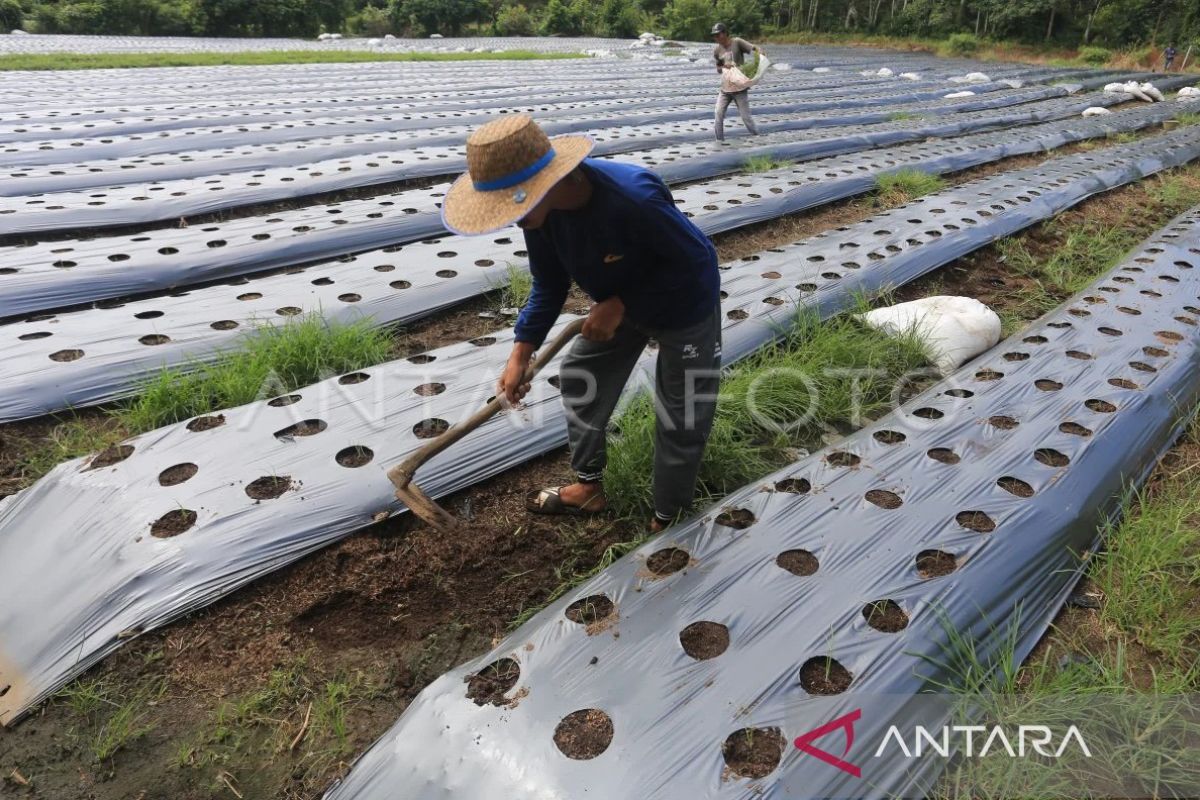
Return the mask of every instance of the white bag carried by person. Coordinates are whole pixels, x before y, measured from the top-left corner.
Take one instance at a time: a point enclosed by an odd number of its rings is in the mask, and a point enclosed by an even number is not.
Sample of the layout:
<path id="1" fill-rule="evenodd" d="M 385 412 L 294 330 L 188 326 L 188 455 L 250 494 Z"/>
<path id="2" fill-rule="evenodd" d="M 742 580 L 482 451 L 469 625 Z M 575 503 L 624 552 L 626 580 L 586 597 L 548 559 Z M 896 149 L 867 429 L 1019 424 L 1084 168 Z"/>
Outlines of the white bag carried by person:
<path id="1" fill-rule="evenodd" d="M 955 296 L 935 296 L 873 310 L 856 316 L 864 323 L 891 336 L 912 332 L 927 346 L 939 371 L 947 376 L 970 359 L 996 345 L 1001 337 L 1001 321 L 995 312 L 974 298 Z"/>
<path id="2" fill-rule="evenodd" d="M 739 66 L 734 66 L 723 71 L 721 85 L 721 91 L 728 93 L 734 93 L 742 91 L 756 85 L 769 71 L 771 64 L 770 60 L 760 51 L 756 51 L 758 67 L 753 77 L 749 79 Z"/>

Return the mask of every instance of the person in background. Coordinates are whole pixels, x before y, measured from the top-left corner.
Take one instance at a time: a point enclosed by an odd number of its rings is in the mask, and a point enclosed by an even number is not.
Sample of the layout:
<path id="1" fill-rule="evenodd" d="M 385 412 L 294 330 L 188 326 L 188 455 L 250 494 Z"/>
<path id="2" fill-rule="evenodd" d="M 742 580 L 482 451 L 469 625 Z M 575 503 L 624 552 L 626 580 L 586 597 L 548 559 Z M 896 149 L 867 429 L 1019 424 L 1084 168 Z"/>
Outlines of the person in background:
<path id="1" fill-rule="evenodd" d="M 758 50 L 756 46 L 739 37 L 731 37 L 725 23 L 716 23 L 711 32 L 715 42 L 713 54 L 718 74 L 723 74 L 725 70 L 744 64 L 746 56 Z M 758 131 L 750 112 L 748 89 L 731 93 L 719 90 L 715 113 L 715 133 L 717 141 L 724 141 L 724 119 L 730 102 L 736 103 L 741 118 L 750 135 L 757 135 Z"/>
<path id="2" fill-rule="evenodd" d="M 1172 71 L 1174 61 L 1177 55 L 1177 51 L 1173 44 L 1169 44 L 1164 53 L 1164 62 L 1165 64 L 1164 71 Z"/>
<path id="3" fill-rule="evenodd" d="M 635 164 L 587 158 L 593 142 L 584 136 L 548 137 L 529 116 L 512 114 L 481 126 L 467 140 L 467 172 L 447 192 L 441 215 L 448 230 L 476 236 L 516 223 L 524 232 L 533 284 L 514 330 L 514 345 L 496 389 L 512 406 L 520 402 L 532 387 L 523 379 L 529 363 L 558 320 L 573 282 L 594 301 L 581 332 L 562 361 L 559 379 L 575 481 L 563 486 L 529 491 L 525 509 L 538 514 L 582 516 L 600 513 L 608 506 L 602 482 L 606 465 L 607 428 L 627 383 L 652 339 L 658 346 L 654 387 L 656 415 L 650 532 L 658 533 L 692 504 L 700 466 L 714 419 L 720 377 L 722 317 L 717 254 L 710 240 L 676 207 L 669 189 L 657 175 Z"/>

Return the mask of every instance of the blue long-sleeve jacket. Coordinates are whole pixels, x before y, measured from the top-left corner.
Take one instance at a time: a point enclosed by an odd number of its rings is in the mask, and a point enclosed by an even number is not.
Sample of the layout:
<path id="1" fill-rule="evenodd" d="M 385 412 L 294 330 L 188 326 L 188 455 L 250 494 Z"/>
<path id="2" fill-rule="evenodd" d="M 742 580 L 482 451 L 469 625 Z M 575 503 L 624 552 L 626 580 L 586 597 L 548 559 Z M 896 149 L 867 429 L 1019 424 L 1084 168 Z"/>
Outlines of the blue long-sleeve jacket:
<path id="1" fill-rule="evenodd" d="M 657 176 L 640 166 L 586 158 L 582 165 L 592 183 L 593 193 L 587 205 L 578 211 L 551 211 L 540 229 L 524 231 L 533 279 L 532 292 L 516 323 L 515 340 L 541 345 L 560 313 L 573 280 L 597 303 L 617 295 L 623 301 L 626 318 L 649 328 L 676 329 L 697 323 L 714 310 L 720 298 L 716 251 L 709 240 L 675 205 L 669 190 Z"/>

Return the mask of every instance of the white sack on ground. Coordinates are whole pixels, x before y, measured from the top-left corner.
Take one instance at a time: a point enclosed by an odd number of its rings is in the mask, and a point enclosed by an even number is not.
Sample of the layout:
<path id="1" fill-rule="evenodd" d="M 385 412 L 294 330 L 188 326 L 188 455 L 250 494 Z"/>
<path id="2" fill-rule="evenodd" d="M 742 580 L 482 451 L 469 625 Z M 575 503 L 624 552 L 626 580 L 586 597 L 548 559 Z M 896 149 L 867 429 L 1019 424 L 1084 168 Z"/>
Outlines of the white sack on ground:
<path id="1" fill-rule="evenodd" d="M 891 77 L 895 74 L 894 71 L 886 67 L 878 69 L 877 75 L 883 77 Z"/>
<path id="2" fill-rule="evenodd" d="M 1140 85 L 1141 90 L 1155 101 L 1158 102 L 1163 102 L 1165 98 L 1161 91 L 1151 83 L 1145 82 Z"/>
<path id="3" fill-rule="evenodd" d="M 900 78 L 912 81 L 919 81 L 921 78 L 920 74 L 909 72 L 907 73 L 901 73 L 899 76 Z"/>
<path id="4" fill-rule="evenodd" d="M 857 316 L 866 324 L 893 337 L 911 331 L 926 345 L 941 374 L 949 374 L 970 359 L 996 345 L 1001 338 L 1001 321 L 997 314 L 984 304 L 972 298 L 956 296 L 933 296 L 873 310 Z"/>
<path id="5" fill-rule="evenodd" d="M 1183 87 L 1178 93 L 1176 99 L 1179 100 L 1184 100 L 1197 97 L 1200 97 L 1200 88 L 1192 87 Z"/>
<path id="6" fill-rule="evenodd" d="M 1086 109 L 1082 112 L 1082 116 L 1087 117 L 1108 115 L 1112 113 L 1108 108 L 1098 107 L 1093 106 Z"/>
<path id="7" fill-rule="evenodd" d="M 976 96 L 975 92 L 967 90 L 955 92 L 944 95 L 944 99 L 955 99 L 967 97 Z"/>

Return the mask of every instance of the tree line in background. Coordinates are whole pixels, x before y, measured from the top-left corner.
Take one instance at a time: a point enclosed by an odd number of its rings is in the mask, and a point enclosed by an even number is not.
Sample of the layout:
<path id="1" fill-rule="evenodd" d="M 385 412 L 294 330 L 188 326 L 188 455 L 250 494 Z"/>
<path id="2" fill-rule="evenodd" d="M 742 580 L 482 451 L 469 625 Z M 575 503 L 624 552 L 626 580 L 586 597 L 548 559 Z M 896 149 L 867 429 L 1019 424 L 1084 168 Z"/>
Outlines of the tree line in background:
<path id="1" fill-rule="evenodd" d="M 0 27 L 47 33 L 238 36 L 314 36 L 324 31 L 372 36 L 474 33 L 488 35 L 593 35 L 628 39 L 647 29 L 674 39 L 706 40 L 713 21 L 725 21 L 736 33 L 751 37 L 766 34 L 850 34 L 950 40 L 952 52 L 968 54 L 985 38 L 1070 47 L 1117 48 L 1190 42 L 1200 31 L 1200 0 L 598 0 L 287 0 L 0 0 Z"/>

